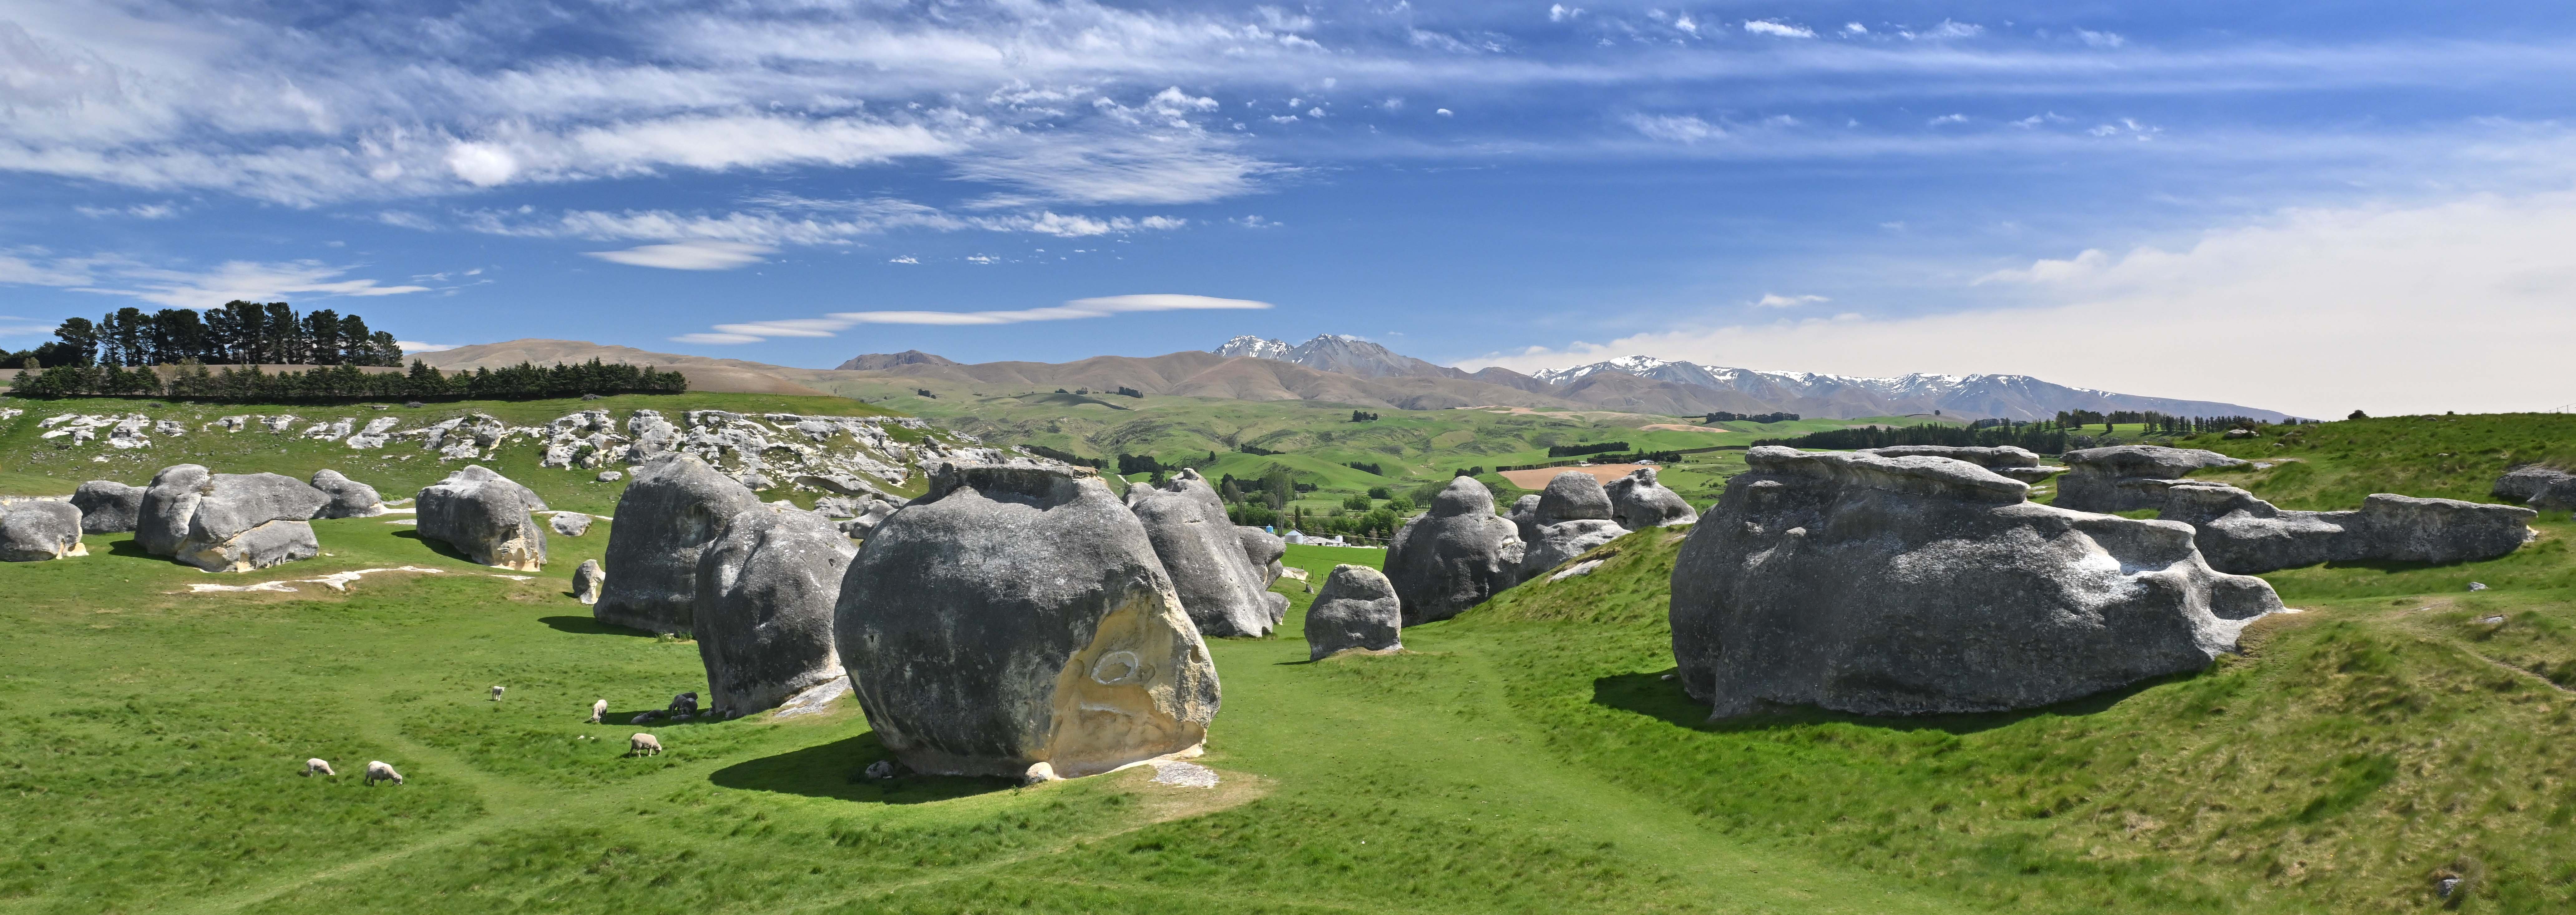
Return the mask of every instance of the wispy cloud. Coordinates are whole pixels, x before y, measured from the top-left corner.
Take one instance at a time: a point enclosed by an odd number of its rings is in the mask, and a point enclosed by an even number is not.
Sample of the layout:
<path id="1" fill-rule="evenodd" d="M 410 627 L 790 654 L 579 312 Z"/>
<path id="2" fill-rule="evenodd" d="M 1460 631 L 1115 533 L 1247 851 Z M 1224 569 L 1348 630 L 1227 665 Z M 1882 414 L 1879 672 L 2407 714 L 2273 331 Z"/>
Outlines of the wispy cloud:
<path id="1" fill-rule="evenodd" d="M 667 269 L 701 271 L 730 270 L 761 262 L 773 249 L 767 246 L 740 242 L 705 240 L 692 240 L 679 242 L 638 246 L 624 250 L 584 252 L 589 257 L 626 265 Z"/>
<path id="2" fill-rule="evenodd" d="M 830 337 L 843 330 L 866 324 L 949 326 L 983 326 L 1110 317 L 1119 314 L 1197 310 L 1260 310 L 1274 307 L 1268 302 L 1179 294 L 1139 294 L 1070 300 L 1059 306 L 1017 310 L 965 311 L 866 311 L 833 313 L 820 318 L 790 319 L 718 324 L 707 333 L 695 333 L 671 338 L 679 342 L 710 344 L 744 344 L 780 337 Z"/>
<path id="3" fill-rule="evenodd" d="M 332 265 L 312 260 L 278 262 L 228 261 L 202 271 L 155 266 L 124 255 L 62 256 L 43 249 L 0 250 L 0 284 L 43 286 L 96 294 L 128 297 L 169 307 L 208 308 L 234 300 L 266 301 L 290 297 L 378 297 L 431 291 L 431 287 L 419 285 L 387 285 L 377 279 L 348 277 L 356 265 Z"/>
<path id="4" fill-rule="evenodd" d="M 1742 24 L 1742 29 L 1748 33 L 1788 38 L 1814 38 L 1816 33 L 1810 28 L 1769 20 L 1749 20 Z"/>
<path id="5" fill-rule="evenodd" d="M 1830 298 L 1824 296 L 1808 294 L 1786 296 L 1767 293 L 1750 304 L 1763 308 L 1788 308 L 1811 304 L 1829 302 Z"/>

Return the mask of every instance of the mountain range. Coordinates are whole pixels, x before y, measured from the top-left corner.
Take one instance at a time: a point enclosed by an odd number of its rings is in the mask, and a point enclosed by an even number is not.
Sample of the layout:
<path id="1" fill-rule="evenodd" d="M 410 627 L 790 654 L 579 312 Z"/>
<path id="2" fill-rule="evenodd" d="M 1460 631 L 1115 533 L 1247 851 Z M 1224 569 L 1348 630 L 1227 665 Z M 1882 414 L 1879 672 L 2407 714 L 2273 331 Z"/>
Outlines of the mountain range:
<path id="1" fill-rule="evenodd" d="M 1882 378 L 1724 368 L 1635 356 L 1528 374 L 1491 366 L 1472 373 L 1396 353 L 1379 344 L 1352 336 L 1322 335 L 1298 345 L 1247 335 L 1209 351 L 1187 351 L 1149 357 L 1103 356 L 1063 363 L 1021 362 L 961 363 L 919 350 L 861 355 L 833 369 L 808 369 L 558 340 L 516 340 L 417 355 L 442 369 L 500 367 L 528 360 L 542 364 L 598 358 L 680 370 L 697 390 L 844 394 L 937 388 L 967 393 L 1087 388 L 1102 391 L 1129 388 L 1146 394 L 1265 401 L 1294 400 L 1413 410 L 1493 405 L 1606 410 L 1673 416 L 1787 411 L 1811 418 L 1870 417 L 1939 412 L 1964 418 L 2044 419 L 2064 410 L 2155 411 L 2184 416 L 2242 416 L 2281 420 L 2280 412 L 2227 403 L 2151 397 L 2069 387 L 2022 375 L 1910 375 Z"/>

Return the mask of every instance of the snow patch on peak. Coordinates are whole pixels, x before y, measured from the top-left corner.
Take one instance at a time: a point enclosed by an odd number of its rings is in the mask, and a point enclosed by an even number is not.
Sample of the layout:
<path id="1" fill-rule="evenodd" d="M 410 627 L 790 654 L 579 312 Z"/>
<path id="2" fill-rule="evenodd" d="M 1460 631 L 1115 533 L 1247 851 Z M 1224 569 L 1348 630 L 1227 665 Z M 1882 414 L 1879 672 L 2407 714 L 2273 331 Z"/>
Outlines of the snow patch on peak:
<path id="1" fill-rule="evenodd" d="M 1282 341 L 1250 335 L 1238 335 L 1211 352 L 1223 357 L 1250 357 L 1286 361 L 1292 347 Z"/>

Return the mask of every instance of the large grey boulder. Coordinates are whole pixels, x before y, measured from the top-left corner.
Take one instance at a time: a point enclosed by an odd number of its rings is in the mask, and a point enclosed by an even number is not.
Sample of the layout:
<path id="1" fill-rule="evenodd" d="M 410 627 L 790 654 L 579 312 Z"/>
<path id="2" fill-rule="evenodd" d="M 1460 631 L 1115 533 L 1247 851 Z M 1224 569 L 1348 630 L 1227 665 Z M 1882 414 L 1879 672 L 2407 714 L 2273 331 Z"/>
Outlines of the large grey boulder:
<path id="1" fill-rule="evenodd" d="M 83 532 L 91 534 L 123 533 L 136 530 L 140 519 L 142 502 L 147 489 L 106 480 L 94 480 L 83 483 L 75 492 L 69 503 L 80 510 Z"/>
<path id="2" fill-rule="evenodd" d="M 567 511 L 554 513 L 549 516 L 548 526 L 554 533 L 569 537 L 580 537 L 585 535 L 592 525 L 594 519 L 585 513 Z"/>
<path id="3" fill-rule="evenodd" d="M 813 512 L 764 506 L 735 515 L 699 554 L 692 631 L 708 676 L 713 710 L 728 717 L 773 709 L 805 689 L 839 678 L 843 673 L 833 636 L 834 605 L 855 544 L 828 520 Z"/>
<path id="4" fill-rule="evenodd" d="M 89 555 L 83 542 L 84 513 L 71 502 L 30 499 L 0 504 L 0 561 L 13 562 L 40 561 Z"/>
<path id="5" fill-rule="evenodd" d="M 1194 469 L 1182 469 L 1159 484 L 1136 484 L 1127 490 L 1126 504 L 1142 523 L 1187 612 L 1203 636 L 1267 636 L 1285 615 L 1286 597 L 1267 590 L 1267 569 L 1253 566 L 1219 496 Z"/>
<path id="6" fill-rule="evenodd" d="M 156 476 L 155 486 L 146 493 L 142 515 L 146 525 L 138 527 L 138 543 L 154 553 L 153 543 L 142 543 L 145 526 L 155 528 L 156 537 L 168 531 L 167 519 L 173 510 L 183 507 L 187 512 L 177 540 L 168 542 L 167 556 L 208 571 L 231 572 L 248 571 L 319 556 L 320 548 L 308 521 L 329 498 L 303 481 L 277 474 L 210 474 L 193 465 L 177 465 Z M 164 496 L 156 505 L 155 492 Z"/>
<path id="7" fill-rule="evenodd" d="M 1448 619 L 1520 581 L 1524 547 L 1513 521 L 1496 515 L 1490 490 L 1473 477 L 1458 476 L 1435 497 L 1428 511 L 1407 521 L 1389 543 L 1385 573 L 1401 601 L 1403 625 L 1415 625 Z"/>
<path id="8" fill-rule="evenodd" d="M 2252 574 L 2328 562 L 2377 561 L 2444 563 L 2493 559 L 2513 552 L 2535 535 L 2527 524 L 2538 513 L 2528 508 L 2386 494 L 2370 494 L 2359 511 L 2284 511 L 2240 488 L 2212 481 L 2183 480 L 2164 485 L 2159 519 L 2190 524 L 2195 530 L 2195 542 L 2213 569 L 2238 574 Z"/>
<path id="9" fill-rule="evenodd" d="M 1391 581 L 1377 570 L 1361 565 L 1343 564 L 1336 567 L 1318 592 L 1305 619 L 1305 633 L 1310 649 L 1310 660 L 1319 659 L 1347 650 L 1386 651 L 1400 649 L 1400 630 L 1403 624 L 1402 604 Z"/>
<path id="10" fill-rule="evenodd" d="M 1515 534 L 1525 543 L 1534 541 L 1538 534 L 1537 509 L 1542 497 L 1537 494 L 1528 494 L 1518 498 L 1508 511 L 1501 514 L 1515 525 Z"/>
<path id="11" fill-rule="evenodd" d="M 2260 579 L 2216 572 L 2202 559 L 2187 525 L 2071 511 L 2026 501 L 2027 485 L 1949 458 L 1814 453 L 1767 445 L 1748 451 L 1749 472 L 1731 479 L 1722 500 L 1694 527 L 1675 564 L 1670 618 L 1681 681 L 1691 696 L 1712 705 L 1712 719 L 1743 715 L 1771 705 L 1810 705 L 1866 715 L 1989 712 L 2045 706 L 2168 674 L 2199 670 L 2233 647 L 2246 621 L 2281 607 L 2270 587 Z"/>
<path id="12" fill-rule="evenodd" d="M 1125 764 L 1199 749 L 1220 702 L 1216 669 L 1137 515 L 1090 472 L 1025 463 L 957 464 L 934 461 L 928 466 L 930 491 L 882 524 L 851 563 L 836 604 L 835 636 L 864 710 L 880 741 L 916 772 L 1019 777 L 1041 762 L 1062 778 L 1099 773 Z"/>
<path id="13" fill-rule="evenodd" d="M 599 600 L 605 576 L 598 560 L 586 559 L 576 569 L 573 578 L 573 592 L 576 600 L 585 605 L 595 605 Z"/>
<path id="14" fill-rule="evenodd" d="M 2040 481 L 2067 468 L 2042 466 L 2038 454 L 2017 446 L 1969 446 L 1905 445 L 1862 450 L 1858 452 L 1886 457 L 1934 456 L 1961 460 L 1983 467 L 2000 475 L 2028 483 Z"/>
<path id="15" fill-rule="evenodd" d="M 1693 523 L 1697 520 L 1697 513 L 1682 496 L 1660 484 L 1656 467 L 1642 467 L 1603 487 L 1611 503 L 1611 520 L 1630 530 Z"/>
<path id="16" fill-rule="evenodd" d="M 856 506 L 851 517 L 838 523 L 838 528 L 846 538 L 865 540 L 887 518 L 891 517 L 901 507 L 900 503 L 880 498 L 868 498 L 864 503 Z"/>
<path id="17" fill-rule="evenodd" d="M 2144 480 L 2173 480 L 2199 469 L 2244 466 L 2249 462 L 2206 450 L 2140 445 L 2128 445 L 2069 451 L 2062 456 L 2068 469 L 2059 482 L 2055 506 L 2085 512 L 2112 512 L 2161 507 L 2153 490 L 2123 483 Z"/>
<path id="18" fill-rule="evenodd" d="M 1541 527 L 1571 520 L 1612 520 L 1613 509 L 1609 494 L 1596 477 L 1579 471 L 1568 471 L 1555 476 L 1540 493 L 1533 521 Z"/>
<path id="19" fill-rule="evenodd" d="M 153 478 L 139 504 L 136 530 L 136 544 L 152 555 L 172 556 L 186 536 L 198 502 L 202 499 L 202 489 L 210 482 L 212 475 L 204 466 L 181 464 L 164 468 Z"/>
<path id="20" fill-rule="evenodd" d="M 593 613 L 603 623 L 660 633 L 686 632 L 694 622 L 695 576 L 700 552 L 730 518 L 762 505 L 753 491 L 690 455 L 667 451 L 636 468 L 614 511 L 604 560 L 610 573 Z"/>
<path id="21" fill-rule="evenodd" d="M 1618 522 L 1601 519 L 1577 519 L 1539 526 L 1537 539 L 1525 546 L 1521 575 L 1525 579 L 1544 573 L 1594 548 L 1608 543 L 1628 533 Z"/>
<path id="22" fill-rule="evenodd" d="M 1286 550 L 1286 540 L 1260 527 L 1237 525 L 1236 531 L 1239 542 L 1247 557 L 1254 567 L 1262 572 L 1265 587 L 1277 580 L 1284 571 L 1283 561 Z"/>
<path id="23" fill-rule="evenodd" d="M 2497 480 L 2492 489 L 2494 497 L 2507 499 L 2538 509 L 2576 509 L 2576 475 L 2563 470 L 2535 465 L 2527 465 L 2512 469 Z"/>
<path id="24" fill-rule="evenodd" d="M 371 517 L 383 515 L 388 512 L 378 492 L 371 486 L 352 480 L 336 471 L 325 469 L 314 472 L 309 484 L 329 499 L 313 517 L 325 519 Z"/>
<path id="25" fill-rule="evenodd" d="M 470 465 L 419 491 L 416 502 L 419 536 L 443 541 L 476 563 L 522 571 L 538 571 L 547 560 L 547 541 L 544 527 L 532 514 L 545 508 L 531 490 L 479 465 Z"/>

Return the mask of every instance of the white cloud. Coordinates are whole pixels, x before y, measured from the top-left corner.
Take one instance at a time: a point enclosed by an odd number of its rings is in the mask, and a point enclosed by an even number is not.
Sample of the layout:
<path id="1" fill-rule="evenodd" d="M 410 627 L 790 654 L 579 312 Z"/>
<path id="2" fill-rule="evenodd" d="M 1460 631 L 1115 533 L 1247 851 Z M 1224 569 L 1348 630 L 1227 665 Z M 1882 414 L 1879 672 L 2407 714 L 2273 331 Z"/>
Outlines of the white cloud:
<path id="1" fill-rule="evenodd" d="M 1743 23 L 1742 28 L 1749 33 L 1788 38 L 1815 38 L 1815 32 L 1809 28 L 1770 20 L 1750 20 Z"/>
<path id="2" fill-rule="evenodd" d="M 828 337 L 855 326 L 874 324 L 941 326 L 981 326 L 1108 317 L 1119 314 L 1195 310 L 1260 310 L 1275 307 L 1265 302 L 1181 294 L 1139 294 L 1070 300 L 1059 306 L 1028 309 L 961 312 L 949 311 L 870 311 L 833 313 L 821 318 L 772 320 L 714 325 L 711 332 L 671 338 L 683 342 L 730 344 L 755 342 L 774 337 Z M 966 260 L 990 264 L 999 258 L 977 255 Z"/>
<path id="3" fill-rule="evenodd" d="M 1976 24 L 1961 23 L 1946 19 L 1934 27 L 1919 32 L 1907 32 L 1905 37 L 1936 40 L 1959 39 L 1974 37 L 1984 32 L 1984 27 Z"/>
<path id="4" fill-rule="evenodd" d="M 2375 414 L 2552 410 L 2576 399 L 2564 381 L 2562 342 L 2576 336 L 2576 310 L 2565 303 L 2576 282 L 2576 253 L 2560 241 L 2576 233 L 2576 192 L 2514 197 L 2476 196 L 2437 205 L 2284 211 L 2253 223 L 2210 230 L 2186 247 L 2141 247 L 2120 255 L 2096 250 L 1988 274 L 1972 289 L 1987 297 L 1979 307 L 1937 314 L 1807 319 L 1654 332 L 1598 343 L 1462 362 L 1528 369 L 1635 353 L 1745 367 L 1879 375 L 1919 371 L 2024 373 L 2058 383 L 2145 395 L 2215 400 L 2318 417 L 2338 417 L 2358 407 Z M 2039 328 L 2052 339 L 2100 342 L 2101 346 L 1999 347 L 1997 334 Z"/>
<path id="5" fill-rule="evenodd" d="M 1832 301 L 1828 297 L 1810 294 L 1785 296 L 1767 293 L 1752 303 L 1755 307 L 1770 308 L 1786 308 Z"/>
<path id="6" fill-rule="evenodd" d="M 1954 113 L 1936 117 L 1929 120 L 1928 126 L 1938 126 L 1955 123 L 1966 123 L 1969 119 L 1963 114 Z"/>
<path id="7" fill-rule="evenodd" d="M 2126 38 L 2116 33 L 2104 31 L 2094 31 L 2078 28 L 2075 31 L 2080 40 L 2089 46 L 2105 48 L 2117 48 L 2126 44 Z"/>
<path id="8" fill-rule="evenodd" d="M 1435 114 L 1442 117 L 1452 117 L 1454 114 L 1452 110 L 1446 107 L 1435 109 Z"/>
<path id="9" fill-rule="evenodd" d="M 455 344 L 434 344 L 416 341 L 404 341 L 398 340 L 397 345 L 407 354 L 414 354 L 445 351 L 460 348 Z"/>
<path id="10" fill-rule="evenodd" d="M 584 252 L 587 256 L 624 265 L 681 270 L 705 271 L 734 269 L 760 262 L 776 249 L 763 245 L 731 241 L 687 240 L 671 243 L 644 245 L 624 250 Z"/>
<path id="11" fill-rule="evenodd" d="M 1577 7 L 1570 8 L 1560 3 L 1551 5 L 1548 14 L 1550 22 L 1561 22 L 1580 17 L 1585 13 L 1584 9 Z"/>
<path id="12" fill-rule="evenodd" d="M 113 216 L 126 216 L 140 219 L 153 220 L 170 218 L 176 215 L 177 211 L 173 205 L 165 204 L 154 204 L 134 205 L 123 207 L 95 207 L 83 205 L 74 207 L 75 211 L 93 218 L 103 218 Z"/>
<path id="13" fill-rule="evenodd" d="M 913 265 L 917 265 L 921 263 L 917 257 L 910 255 L 905 255 L 889 259 L 887 263 Z"/>
<path id="14" fill-rule="evenodd" d="M 429 291 L 430 287 L 414 285 L 381 286 L 377 279 L 344 279 L 355 266 L 334 266 L 311 260 L 280 262 L 227 261 L 210 270 L 194 271 L 153 267 L 122 257 L 58 258 L 41 267 L 17 257 L 0 256 L 0 282 L 55 286 L 88 293 L 125 296 L 170 307 L 209 308 L 234 300 L 266 301 L 290 298 L 390 296 Z"/>
<path id="15" fill-rule="evenodd" d="M 1847 22 L 1843 27 L 1841 31 L 1847 35 L 1867 35 L 1870 31 L 1866 26 L 1858 22 Z"/>
<path id="16" fill-rule="evenodd" d="M 1687 12 L 1677 16 L 1672 24 L 1675 29 L 1694 36 L 1699 35 L 1698 24 L 1688 16 Z"/>
<path id="17" fill-rule="evenodd" d="M 1629 124 L 1640 133 L 1650 138 L 1686 144 L 1723 137 L 1727 134 L 1723 128 L 1694 116 L 1651 115 L 1632 115 L 1627 119 Z"/>

